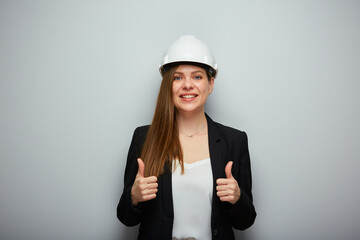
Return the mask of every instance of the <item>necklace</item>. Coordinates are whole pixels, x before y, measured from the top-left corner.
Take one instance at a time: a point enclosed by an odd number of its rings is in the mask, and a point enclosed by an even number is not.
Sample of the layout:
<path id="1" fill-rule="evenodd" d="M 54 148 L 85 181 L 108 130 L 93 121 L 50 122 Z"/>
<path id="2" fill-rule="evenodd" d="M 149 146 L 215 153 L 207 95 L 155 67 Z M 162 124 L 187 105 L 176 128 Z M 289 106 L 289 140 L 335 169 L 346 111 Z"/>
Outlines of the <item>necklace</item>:
<path id="1" fill-rule="evenodd" d="M 190 135 L 184 133 L 179 130 L 179 132 L 186 136 L 191 138 L 202 130 L 206 124 L 206 122 L 202 127 L 201 125 L 201 129 L 200 127 L 197 131 Z"/>

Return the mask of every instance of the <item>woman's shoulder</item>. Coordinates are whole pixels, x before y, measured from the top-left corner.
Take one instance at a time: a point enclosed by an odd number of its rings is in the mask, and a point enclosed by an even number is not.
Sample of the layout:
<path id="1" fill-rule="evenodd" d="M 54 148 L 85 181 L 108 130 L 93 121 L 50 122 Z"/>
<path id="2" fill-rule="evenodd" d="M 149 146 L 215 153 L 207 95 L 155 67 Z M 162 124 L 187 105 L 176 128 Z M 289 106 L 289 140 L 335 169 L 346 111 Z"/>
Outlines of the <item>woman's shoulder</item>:
<path id="1" fill-rule="evenodd" d="M 215 121 L 206 114 L 206 116 L 208 123 L 210 126 L 212 125 L 218 130 L 225 133 L 238 134 L 245 134 L 245 132 L 241 130 L 237 129 L 233 127 L 228 126 Z"/>
<path id="2" fill-rule="evenodd" d="M 210 119 L 209 123 L 211 126 L 212 124 L 216 134 L 220 135 L 226 139 L 232 139 L 243 140 L 247 141 L 247 135 L 245 131 L 237 129 L 233 127 L 222 124 L 214 121 L 209 118 Z"/>
<path id="3" fill-rule="evenodd" d="M 149 125 L 146 125 L 142 126 L 136 127 L 133 133 L 133 141 L 140 142 L 144 142 L 146 138 L 147 133 L 149 128 Z"/>
<path id="4" fill-rule="evenodd" d="M 244 131 L 228 126 L 221 124 L 217 122 L 213 122 L 213 129 L 214 129 L 212 134 L 209 133 L 211 137 L 209 138 L 216 139 L 216 141 L 219 141 L 225 143 L 225 144 L 230 150 L 231 151 L 246 151 L 248 147 L 248 139 L 247 135 Z"/>
<path id="5" fill-rule="evenodd" d="M 214 123 L 219 130 L 220 128 L 220 131 L 227 135 L 233 135 L 244 136 L 242 137 L 246 136 L 246 132 L 242 130 L 237 129 L 233 127 L 221 124 L 222 123 L 215 122 Z"/>
<path id="6" fill-rule="evenodd" d="M 220 131 L 230 132 L 228 133 L 233 133 L 244 134 L 245 132 L 245 131 L 235 128 L 231 126 L 229 126 L 216 122 L 214 122 L 214 125 L 218 128 L 222 130 Z"/>
<path id="7" fill-rule="evenodd" d="M 143 133 L 147 133 L 148 130 L 150 125 L 142 125 L 144 126 L 140 126 L 136 127 L 135 131 L 133 132 L 136 133 L 140 134 Z"/>
<path id="8" fill-rule="evenodd" d="M 135 127 L 134 133 L 134 137 L 145 137 L 149 129 L 150 125 L 143 125 L 145 126 L 140 126 L 136 128 Z"/>

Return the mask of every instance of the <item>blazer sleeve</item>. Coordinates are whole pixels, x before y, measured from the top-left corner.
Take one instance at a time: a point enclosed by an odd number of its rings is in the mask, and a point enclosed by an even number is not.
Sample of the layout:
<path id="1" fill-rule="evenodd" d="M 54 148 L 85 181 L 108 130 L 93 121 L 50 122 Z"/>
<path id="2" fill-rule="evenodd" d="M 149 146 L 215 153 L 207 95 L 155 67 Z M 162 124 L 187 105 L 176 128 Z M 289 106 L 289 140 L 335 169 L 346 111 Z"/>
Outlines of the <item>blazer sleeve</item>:
<path id="1" fill-rule="evenodd" d="M 252 182 L 250 160 L 249 152 L 248 147 L 248 141 L 247 136 L 245 132 L 239 132 L 238 138 L 235 142 L 237 147 L 234 146 L 231 151 L 234 164 L 237 164 L 238 170 L 234 172 L 238 172 L 234 177 L 237 181 L 241 191 L 241 194 L 239 199 L 235 204 L 231 206 L 229 210 L 232 222 L 233 227 L 236 229 L 242 230 L 246 229 L 251 226 L 254 222 L 256 217 L 256 212 L 253 203 L 253 199 L 251 191 L 252 186 Z M 237 145 L 242 142 L 241 146 Z"/>
<path id="2" fill-rule="evenodd" d="M 131 189 L 133 185 L 138 169 L 137 158 L 139 158 L 141 153 L 142 143 L 142 134 L 141 128 L 136 128 L 134 132 L 128 154 L 126 166 L 124 176 L 124 185 L 123 192 L 117 207 L 117 216 L 120 221 L 127 226 L 134 226 L 140 223 L 141 218 L 143 211 L 142 207 L 140 202 L 138 206 L 133 206 L 131 196 Z"/>

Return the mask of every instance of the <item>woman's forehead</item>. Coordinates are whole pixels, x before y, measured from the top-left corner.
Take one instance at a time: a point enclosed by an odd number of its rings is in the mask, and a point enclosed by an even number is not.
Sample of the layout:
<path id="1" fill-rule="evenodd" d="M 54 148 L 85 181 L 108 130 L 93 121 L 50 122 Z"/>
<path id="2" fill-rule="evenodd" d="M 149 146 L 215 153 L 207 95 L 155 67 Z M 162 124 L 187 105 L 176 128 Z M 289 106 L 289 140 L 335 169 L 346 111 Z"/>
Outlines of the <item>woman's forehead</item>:
<path id="1" fill-rule="evenodd" d="M 189 64 L 182 64 L 178 66 L 177 65 L 176 72 L 188 73 L 197 72 L 199 71 L 205 74 L 206 74 L 206 73 L 205 69 L 204 69 L 200 67 Z"/>

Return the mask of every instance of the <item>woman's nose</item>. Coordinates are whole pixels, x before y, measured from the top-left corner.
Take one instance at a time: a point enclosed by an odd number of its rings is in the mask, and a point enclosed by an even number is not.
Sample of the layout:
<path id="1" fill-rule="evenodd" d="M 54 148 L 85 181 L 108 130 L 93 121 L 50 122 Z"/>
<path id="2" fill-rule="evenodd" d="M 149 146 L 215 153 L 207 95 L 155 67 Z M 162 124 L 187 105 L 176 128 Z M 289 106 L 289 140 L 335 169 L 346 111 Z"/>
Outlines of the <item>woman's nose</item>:
<path id="1" fill-rule="evenodd" d="M 193 83 L 191 78 L 190 77 L 186 77 L 184 80 L 183 88 L 186 89 L 192 89 L 193 87 Z"/>

